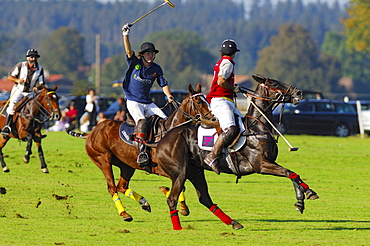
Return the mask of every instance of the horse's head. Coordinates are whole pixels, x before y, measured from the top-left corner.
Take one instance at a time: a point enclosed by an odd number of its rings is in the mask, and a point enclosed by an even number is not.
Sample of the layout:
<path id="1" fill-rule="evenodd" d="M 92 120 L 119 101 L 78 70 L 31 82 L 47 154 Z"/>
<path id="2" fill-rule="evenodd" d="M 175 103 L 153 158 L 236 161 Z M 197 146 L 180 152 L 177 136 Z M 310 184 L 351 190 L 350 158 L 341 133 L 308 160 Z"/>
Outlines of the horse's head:
<path id="1" fill-rule="evenodd" d="M 58 87 L 57 85 L 52 89 L 51 89 L 44 87 L 40 93 L 41 94 L 43 99 L 40 102 L 43 108 L 44 113 L 46 113 L 54 120 L 58 120 L 61 118 L 61 114 L 59 106 L 59 98 L 56 93 Z"/>
<path id="2" fill-rule="evenodd" d="M 280 103 L 289 103 L 298 104 L 303 98 L 303 94 L 301 90 L 299 90 L 295 87 L 293 87 L 282 82 L 272 79 L 266 78 L 260 75 L 252 75 L 252 77 L 260 84 L 258 85 L 256 91 L 260 96 L 267 97 Z"/>
<path id="3" fill-rule="evenodd" d="M 189 93 L 182 102 L 180 106 L 180 112 L 187 114 L 194 117 L 198 116 L 204 120 L 210 120 L 214 121 L 215 119 L 211 111 L 209 104 L 206 99 L 204 95 L 201 91 L 201 85 L 202 84 L 198 83 L 195 90 L 193 88 L 191 84 L 189 84 L 188 89 Z"/>

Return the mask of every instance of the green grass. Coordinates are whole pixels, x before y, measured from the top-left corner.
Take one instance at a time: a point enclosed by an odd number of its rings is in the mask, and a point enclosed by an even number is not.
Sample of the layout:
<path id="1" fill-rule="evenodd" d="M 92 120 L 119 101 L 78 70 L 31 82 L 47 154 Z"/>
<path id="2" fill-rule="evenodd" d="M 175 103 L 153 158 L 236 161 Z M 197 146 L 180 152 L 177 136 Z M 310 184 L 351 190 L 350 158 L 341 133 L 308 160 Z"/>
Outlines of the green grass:
<path id="1" fill-rule="evenodd" d="M 198 202 L 194 189 L 188 181 L 186 195 L 191 214 L 187 217 L 180 216 L 183 231 L 173 231 L 165 198 L 157 187 L 163 185 L 170 186 L 170 180 L 136 171 L 131 183 L 131 188 L 147 198 L 152 207 L 152 213 L 144 212 L 136 202 L 121 195 L 125 207 L 135 220 L 131 222 L 124 222 L 119 215 L 107 190 L 105 180 L 101 172 L 88 158 L 84 149 L 85 140 L 74 138 L 64 133 L 48 133 L 48 137 L 43 141 L 44 150 L 50 173 L 44 175 L 40 169 L 36 148 L 29 164 L 23 164 L 22 159 L 26 144 L 12 139 L 4 149 L 10 173 L 0 173 L 0 187 L 6 187 L 7 193 L 0 196 L 0 245 L 173 245 L 369 245 L 370 239 L 369 154 L 370 139 L 355 137 L 344 138 L 311 136 L 288 136 L 288 140 L 296 147 L 301 148 L 296 152 L 288 152 L 286 144 L 280 139 L 279 143 L 280 151 L 278 161 L 281 165 L 298 173 L 305 182 L 318 193 L 320 199 L 306 202 L 305 214 L 299 214 L 293 206 L 296 201 L 292 183 L 289 179 L 270 176 L 252 175 L 244 177 L 235 185 L 236 176 L 223 174 L 218 176 L 212 172 L 206 173 L 213 201 L 231 217 L 244 225 L 244 229 L 234 230 L 222 222 Z M 57 200 L 53 195 L 66 196 L 67 200 Z M 36 208 L 39 199 L 42 203 Z"/>

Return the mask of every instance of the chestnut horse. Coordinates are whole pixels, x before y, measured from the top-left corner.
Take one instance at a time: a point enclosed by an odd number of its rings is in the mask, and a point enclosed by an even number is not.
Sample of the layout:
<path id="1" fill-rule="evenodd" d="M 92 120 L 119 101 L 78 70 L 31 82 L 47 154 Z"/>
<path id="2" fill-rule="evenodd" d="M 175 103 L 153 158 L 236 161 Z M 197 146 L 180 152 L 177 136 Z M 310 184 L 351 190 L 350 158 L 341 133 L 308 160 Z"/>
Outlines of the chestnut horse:
<path id="1" fill-rule="evenodd" d="M 318 199 L 317 195 L 296 173 L 281 166 L 275 162 L 278 154 L 277 141 L 274 137 L 272 127 L 264 117 L 262 117 L 262 112 L 271 122 L 273 109 L 279 104 L 289 102 L 298 103 L 302 98 L 302 92 L 299 90 L 276 80 L 265 78 L 259 75 L 252 77 L 259 83 L 254 93 L 248 95 L 252 96 L 251 103 L 249 107 L 247 115 L 243 120 L 245 131 L 242 135 L 246 138 L 244 145 L 236 152 L 223 151 L 218 161 L 219 168 L 223 173 L 234 174 L 239 177 L 255 173 L 271 175 L 289 178 L 293 183 L 297 200 L 295 207 L 302 213 L 304 209 L 304 204 L 305 194 L 307 199 Z M 172 223 L 175 230 L 181 230 L 177 207 L 178 197 L 180 193 L 184 188 L 184 184 L 187 179 L 193 184 L 197 192 L 200 202 L 218 217 L 227 225 L 232 225 L 233 229 L 240 229 L 244 227 L 233 220 L 214 204 L 209 194 L 207 184 L 204 173 L 204 169 L 211 170 L 203 161 L 207 153 L 206 149 L 202 151 L 198 145 L 198 127 L 188 124 L 170 130 L 158 144 L 157 149 L 157 162 L 160 168 L 165 171 L 172 181 L 172 187 L 168 195 L 167 201 L 170 211 Z"/>
<path id="2" fill-rule="evenodd" d="M 32 152 L 32 140 L 36 143 L 40 161 L 42 173 L 48 173 L 47 165 L 45 161 L 43 150 L 41 144 L 41 139 L 46 136 L 41 134 L 41 129 L 44 122 L 51 118 L 55 120 L 60 120 L 61 114 L 59 107 L 59 99 L 56 93 L 58 86 L 55 86 L 54 89 L 50 89 L 43 87 L 33 98 L 25 98 L 20 101 L 15 111 L 12 125 L 11 126 L 12 131 L 8 137 L 1 136 L 0 141 L 0 161 L 4 172 L 9 172 L 10 170 L 5 163 L 2 150 L 11 137 L 27 142 L 26 152 L 23 159 L 25 163 L 28 163 Z M 0 123 L 1 129 L 5 124 L 6 116 L 0 115 Z M 6 106 L 7 101 L 0 101 L 0 107 Z"/>
<path id="3" fill-rule="evenodd" d="M 129 188 L 129 182 L 136 169 L 145 170 L 137 164 L 137 146 L 126 142 L 122 141 L 119 134 L 122 121 L 106 120 L 97 125 L 89 134 L 82 134 L 67 130 L 70 135 L 82 138 L 86 138 L 85 150 L 90 158 L 104 174 L 108 187 L 108 191 L 111 195 L 119 214 L 123 217 L 124 221 L 132 221 L 133 219 L 131 215 L 127 213 L 118 195 L 118 191 L 122 193 L 126 196 L 138 202 L 145 211 L 151 212 L 150 206 L 145 198 Z M 157 134 L 161 138 L 170 129 L 177 127 L 185 122 L 194 121 L 198 120 L 198 116 L 208 118 L 210 113 L 209 105 L 201 91 L 200 83 L 198 83 L 195 91 L 191 85 L 189 85 L 189 93 L 182 102 L 177 110 L 172 113 L 166 120 L 160 118 L 156 128 Z M 112 169 L 113 166 L 117 166 L 120 170 L 120 177 L 116 186 Z M 152 173 L 162 176 L 169 177 L 159 166 L 152 167 Z M 190 214 L 183 197 L 181 210 L 184 215 Z M 151 152 L 152 162 L 156 164 L 156 151 L 154 143 Z"/>

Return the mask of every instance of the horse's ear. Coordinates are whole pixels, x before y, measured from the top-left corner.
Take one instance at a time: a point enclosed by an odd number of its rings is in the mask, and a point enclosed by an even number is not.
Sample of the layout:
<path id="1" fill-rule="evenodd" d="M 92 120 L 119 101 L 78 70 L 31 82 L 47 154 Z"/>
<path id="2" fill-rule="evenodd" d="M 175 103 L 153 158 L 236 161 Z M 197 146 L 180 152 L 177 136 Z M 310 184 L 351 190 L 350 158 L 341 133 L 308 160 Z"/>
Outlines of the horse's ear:
<path id="1" fill-rule="evenodd" d="M 196 90 L 197 92 L 201 92 L 201 84 L 199 81 L 196 86 Z"/>
<path id="2" fill-rule="evenodd" d="M 55 85 L 54 87 L 54 91 L 56 91 L 58 87 L 58 85 Z"/>
<path id="3" fill-rule="evenodd" d="M 252 75 L 253 79 L 259 83 L 264 83 L 266 80 L 266 78 L 261 75 L 257 74 L 258 75 Z"/>
<path id="4" fill-rule="evenodd" d="M 188 91 L 191 93 L 189 94 L 194 94 L 194 90 L 191 84 L 188 85 Z"/>

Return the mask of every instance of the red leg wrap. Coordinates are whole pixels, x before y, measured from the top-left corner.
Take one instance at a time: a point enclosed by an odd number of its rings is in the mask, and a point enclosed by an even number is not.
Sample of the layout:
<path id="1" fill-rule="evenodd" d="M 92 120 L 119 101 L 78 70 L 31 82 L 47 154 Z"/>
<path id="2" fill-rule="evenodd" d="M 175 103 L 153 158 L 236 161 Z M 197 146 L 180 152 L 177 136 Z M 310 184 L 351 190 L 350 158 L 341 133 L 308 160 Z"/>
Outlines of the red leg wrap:
<path id="1" fill-rule="evenodd" d="M 218 208 L 216 204 L 213 204 L 210 208 L 209 210 L 213 213 L 223 222 L 227 225 L 230 225 L 232 221 L 232 219 L 227 215 L 219 208 Z"/>
<path id="2" fill-rule="evenodd" d="M 295 173 L 291 173 L 289 176 L 290 179 L 295 181 L 306 190 L 310 187 L 300 179 L 300 176 Z"/>
<path id="3" fill-rule="evenodd" d="M 170 211 L 170 215 L 173 226 L 173 229 L 176 230 L 182 230 L 183 228 L 181 227 L 179 218 L 178 214 L 178 210 L 172 210 L 174 211 Z"/>

